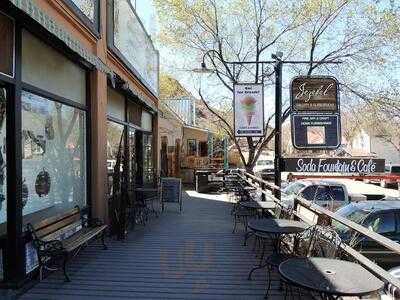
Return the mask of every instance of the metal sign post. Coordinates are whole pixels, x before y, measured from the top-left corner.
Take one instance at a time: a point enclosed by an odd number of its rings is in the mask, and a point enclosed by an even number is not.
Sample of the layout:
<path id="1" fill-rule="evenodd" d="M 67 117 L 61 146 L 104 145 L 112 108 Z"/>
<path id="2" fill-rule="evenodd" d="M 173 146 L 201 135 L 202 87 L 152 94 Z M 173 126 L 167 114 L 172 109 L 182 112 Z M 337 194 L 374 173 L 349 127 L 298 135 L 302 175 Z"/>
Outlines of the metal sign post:
<path id="1" fill-rule="evenodd" d="M 282 149 L 281 137 L 282 131 L 282 65 L 282 61 L 278 58 L 275 67 L 275 109 L 276 107 L 275 116 L 275 132 L 276 130 L 275 139 L 275 149 L 274 184 L 279 187 L 281 187 L 281 170 L 280 165 Z M 275 189 L 274 196 L 278 199 L 282 198 L 281 197 L 280 189 Z"/>

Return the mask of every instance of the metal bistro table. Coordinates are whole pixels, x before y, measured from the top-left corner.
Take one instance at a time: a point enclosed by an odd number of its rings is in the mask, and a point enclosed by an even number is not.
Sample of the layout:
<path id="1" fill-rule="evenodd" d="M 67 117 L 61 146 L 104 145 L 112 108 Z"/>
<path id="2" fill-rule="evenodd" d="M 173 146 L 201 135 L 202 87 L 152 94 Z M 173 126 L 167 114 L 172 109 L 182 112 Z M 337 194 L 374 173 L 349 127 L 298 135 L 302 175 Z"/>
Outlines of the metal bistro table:
<path id="1" fill-rule="evenodd" d="M 374 293 L 381 289 L 384 283 L 360 265 L 352 262 L 334 259 L 313 257 L 309 258 L 291 258 L 280 264 L 279 269 L 281 276 L 287 281 L 292 284 L 318 293 L 322 299 L 337 299 L 343 296 L 362 296 Z"/>
<path id="2" fill-rule="evenodd" d="M 279 252 L 280 236 L 287 234 L 296 234 L 302 232 L 307 229 L 309 225 L 303 222 L 299 221 L 283 219 L 276 219 L 270 218 L 268 219 L 261 219 L 251 220 L 248 225 L 251 230 L 267 234 L 272 240 L 274 254 Z M 252 274 L 255 270 L 264 268 L 268 266 L 268 263 L 264 263 L 254 267 L 250 270 L 248 277 L 250 280 Z"/>

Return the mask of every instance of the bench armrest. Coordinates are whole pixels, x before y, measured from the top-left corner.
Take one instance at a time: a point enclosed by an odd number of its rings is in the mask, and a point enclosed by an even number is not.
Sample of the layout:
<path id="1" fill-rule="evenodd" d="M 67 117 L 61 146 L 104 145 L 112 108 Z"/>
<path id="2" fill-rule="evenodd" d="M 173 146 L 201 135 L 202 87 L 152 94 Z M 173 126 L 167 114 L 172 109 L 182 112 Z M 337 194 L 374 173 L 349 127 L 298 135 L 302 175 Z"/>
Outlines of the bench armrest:
<path id="1" fill-rule="evenodd" d="M 103 223 L 100 219 L 96 218 L 92 218 L 91 220 L 90 218 L 88 223 L 89 227 L 96 227 L 104 225 L 104 221 Z"/>

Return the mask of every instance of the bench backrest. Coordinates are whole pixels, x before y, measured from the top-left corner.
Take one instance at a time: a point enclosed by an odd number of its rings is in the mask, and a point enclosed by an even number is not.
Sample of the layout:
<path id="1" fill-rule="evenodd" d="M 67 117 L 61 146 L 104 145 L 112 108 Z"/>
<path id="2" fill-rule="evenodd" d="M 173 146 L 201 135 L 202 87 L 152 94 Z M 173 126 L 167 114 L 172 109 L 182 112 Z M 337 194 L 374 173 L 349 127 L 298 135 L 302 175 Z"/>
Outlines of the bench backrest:
<path id="1" fill-rule="evenodd" d="M 72 210 L 58 216 L 52 217 L 36 224 L 32 225 L 33 224 L 28 224 L 28 230 L 32 231 L 33 238 L 46 239 L 44 240 L 58 238 L 62 233 L 75 228 L 82 224 L 81 213 L 80 209 L 77 207 Z"/>

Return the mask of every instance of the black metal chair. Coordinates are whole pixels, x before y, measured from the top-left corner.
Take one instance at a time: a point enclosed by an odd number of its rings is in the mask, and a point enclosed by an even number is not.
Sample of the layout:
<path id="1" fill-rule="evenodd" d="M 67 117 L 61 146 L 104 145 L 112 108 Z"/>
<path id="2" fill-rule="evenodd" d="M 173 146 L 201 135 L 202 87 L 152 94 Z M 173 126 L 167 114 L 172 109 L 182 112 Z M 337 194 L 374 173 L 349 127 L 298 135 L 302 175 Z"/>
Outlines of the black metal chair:
<path id="1" fill-rule="evenodd" d="M 292 246 L 292 257 L 315 257 L 336 258 L 341 257 L 342 251 L 341 245 L 342 241 L 338 234 L 332 227 L 328 226 L 315 225 L 310 227 L 305 231 L 295 236 Z M 293 299 L 293 288 L 291 285 L 281 278 L 281 285 L 285 287 L 285 300 L 289 292 Z M 267 289 L 266 296 L 268 295 L 270 287 L 270 269 L 268 273 L 269 283 Z M 302 298 L 302 289 L 298 287 L 298 295 Z M 274 264 L 273 267 L 278 268 L 280 264 L 284 262 L 287 258 L 282 260 L 278 265 Z"/>

